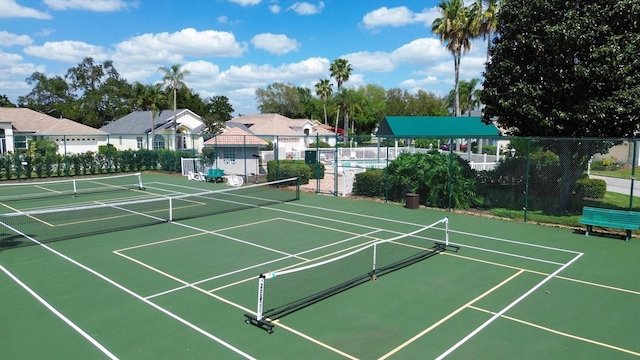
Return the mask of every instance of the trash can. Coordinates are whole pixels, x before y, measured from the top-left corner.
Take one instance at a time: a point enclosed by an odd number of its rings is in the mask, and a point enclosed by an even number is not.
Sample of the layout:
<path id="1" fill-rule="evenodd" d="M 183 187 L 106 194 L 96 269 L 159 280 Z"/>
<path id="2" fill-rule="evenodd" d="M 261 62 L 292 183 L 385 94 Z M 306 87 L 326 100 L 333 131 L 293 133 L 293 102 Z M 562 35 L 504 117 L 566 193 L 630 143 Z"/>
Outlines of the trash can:
<path id="1" fill-rule="evenodd" d="M 406 205 L 404 206 L 408 209 L 418 209 L 419 207 L 419 195 L 415 193 L 407 193 L 405 199 Z"/>

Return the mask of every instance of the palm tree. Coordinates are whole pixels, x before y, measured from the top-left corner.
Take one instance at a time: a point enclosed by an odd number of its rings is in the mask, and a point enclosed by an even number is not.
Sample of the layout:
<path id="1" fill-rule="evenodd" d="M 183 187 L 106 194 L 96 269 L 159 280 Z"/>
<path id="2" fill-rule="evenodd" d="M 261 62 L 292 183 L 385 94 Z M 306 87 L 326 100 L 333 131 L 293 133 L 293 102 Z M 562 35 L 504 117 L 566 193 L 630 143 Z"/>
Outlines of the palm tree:
<path id="1" fill-rule="evenodd" d="M 334 77 L 336 80 L 338 93 L 341 90 L 343 82 L 348 81 L 350 76 L 353 69 L 346 59 L 340 58 L 333 61 L 330 66 L 330 77 Z M 348 139 L 348 114 L 345 114 L 344 119 L 344 140 L 346 145 Z M 340 107 L 338 107 L 336 118 L 336 132 L 338 125 L 339 111 Z"/>
<path id="2" fill-rule="evenodd" d="M 316 93 L 323 101 L 324 118 L 324 122 L 325 126 L 328 122 L 327 119 L 327 111 L 326 107 L 328 98 L 330 97 L 333 91 L 332 86 L 329 79 L 321 79 L 315 84 Z"/>
<path id="3" fill-rule="evenodd" d="M 471 22 L 475 38 L 481 36 L 487 41 L 487 49 L 486 62 L 488 63 L 490 59 L 490 53 L 491 43 L 498 24 L 497 16 L 500 10 L 502 1 L 500 0 L 477 0 L 471 7 L 472 18 Z"/>
<path id="4" fill-rule="evenodd" d="M 463 53 L 469 52 L 471 45 L 470 39 L 473 35 L 472 27 L 469 20 L 470 9 L 464 6 L 463 0 L 443 0 L 438 6 L 440 12 L 442 17 L 436 18 L 432 24 L 432 30 L 435 34 L 439 35 L 442 43 L 447 42 L 447 48 L 452 54 L 454 58 L 454 66 L 455 72 L 454 85 L 454 113 L 456 117 L 461 115 L 459 96 L 459 83 L 460 61 Z"/>
<path id="5" fill-rule="evenodd" d="M 166 67 L 159 67 L 158 71 L 163 74 L 162 80 L 164 88 L 172 90 L 173 110 L 174 111 L 173 118 L 173 134 L 175 145 L 176 151 L 179 147 L 177 143 L 177 138 L 176 134 L 177 130 L 176 118 L 177 114 L 176 98 L 177 90 L 186 86 L 183 80 L 185 76 L 189 75 L 191 73 L 187 70 L 182 70 L 180 64 L 175 64 L 168 68 Z"/>
<path id="6" fill-rule="evenodd" d="M 341 89 L 343 82 L 348 81 L 352 71 L 352 66 L 348 62 L 348 60 L 340 58 L 333 61 L 330 66 L 330 76 L 335 78 L 337 83 L 338 91 Z"/>
<path id="7" fill-rule="evenodd" d="M 155 124 L 154 120 L 156 116 L 161 110 L 161 108 L 165 106 L 166 97 L 161 88 L 162 84 L 150 85 L 143 85 L 137 82 L 136 82 L 134 86 L 137 96 L 136 103 L 137 107 L 150 112 L 151 122 L 151 141 L 153 144 L 155 132 Z"/>

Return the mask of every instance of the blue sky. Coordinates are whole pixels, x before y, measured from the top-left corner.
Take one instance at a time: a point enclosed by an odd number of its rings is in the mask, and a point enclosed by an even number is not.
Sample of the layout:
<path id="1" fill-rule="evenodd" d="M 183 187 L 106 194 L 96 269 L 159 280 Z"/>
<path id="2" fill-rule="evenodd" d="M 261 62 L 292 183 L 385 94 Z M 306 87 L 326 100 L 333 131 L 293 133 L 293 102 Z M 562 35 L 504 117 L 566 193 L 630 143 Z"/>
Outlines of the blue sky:
<path id="1" fill-rule="evenodd" d="M 223 95 L 228 97 L 237 114 L 256 113 L 255 91 L 277 81 L 312 88 L 318 80 L 329 77 L 329 65 L 335 58 L 346 58 L 353 67 L 352 77 L 344 86 L 355 87 L 366 84 L 376 84 L 388 89 L 397 87 L 411 91 L 422 89 L 442 96 L 453 88 L 454 69 L 452 56 L 431 32 L 431 24 L 438 15 L 436 0 L 327 0 L 320 1 L 260 0 L 0 0 L 0 94 L 5 94 L 15 103 L 18 96 L 27 94 L 31 88 L 24 80 L 36 71 L 64 76 L 67 70 L 89 55 L 97 62 L 112 60 L 119 73 L 130 82 L 138 81 L 147 85 L 159 81 L 158 67 L 180 64 L 192 73 L 184 81 L 204 97 Z M 486 42 L 479 40 L 473 43 L 471 51 L 462 58 L 460 80 L 481 78 L 486 56 Z"/>

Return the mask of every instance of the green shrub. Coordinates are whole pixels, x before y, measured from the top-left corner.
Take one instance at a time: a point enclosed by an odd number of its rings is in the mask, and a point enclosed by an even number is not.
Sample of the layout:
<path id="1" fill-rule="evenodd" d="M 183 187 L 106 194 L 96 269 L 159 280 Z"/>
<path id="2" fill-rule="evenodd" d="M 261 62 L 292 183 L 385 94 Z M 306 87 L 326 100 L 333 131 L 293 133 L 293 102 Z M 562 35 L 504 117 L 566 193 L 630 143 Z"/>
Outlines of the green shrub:
<path id="1" fill-rule="evenodd" d="M 310 175 L 310 179 L 324 179 L 325 171 L 325 165 L 322 163 L 310 163 L 312 164 L 307 164 L 309 167 Z"/>
<path id="2" fill-rule="evenodd" d="M 423 148 L 425 149 L 434 148 L 434 149 L 438 147 L 438 139 L 425 139 L 421 138 L 415 140 L 414 145 L 417 148 Z"/>
<path id="3" fill-rule="evenodd" d="M 420 203 L 427 206 L 446 208 L 450 205 L 455 208 L 464 209 L 477 205 L 477 198 L 475 173 L 466 161 L 454 155 L 442 154 L 435 151 L 427 154 L 419 153 L 412 154 L 403 153 L 388 165 L 389 183 L 389 197 L 396 201 L 402 201 L 407 193 L 419 193 Z"/>
<path id="4" fill-rule="evenodd" d="M 594 179 L 584 178 L 577 181 L 575 185 L 575 193 L 581 198 L 601 199 L 604 198 L 606 191 L 606 181 L 599 179 Z"/>
<path id="5" fill-rule="evenodd" d="M 611 158 L 607 159 L 603 159 L 598 161 L 592 161 L 590 167 L 591 170 L 600 171 L 615 171 L 619 169 L 619 165 L 616 163 L 615 158 Z"/>
<path id="6" fill-rule="evenodd" d="M 385 176 L 386 178 L 385 171 L 377 169 L 370 169 L 365 172 L 356 174 L 353 186 L 353 195 L 359 196 L 376 197 L 385 197 L 385 183 L 386 185 Z"/>
<path id="7" fill-rule="evenodd" d="M 98 146 L 98 153 L 104 155 L 111 154 L 117 152 L 117 150 L 113 144 L 105 144 L 107 145 L 102 145 Z"/>
<path id="8" fill-rule="evenodd" d="M 316 144 L 316 142 L 310 143 L 308 147 L 309 149 L 320 148 L 330 148 L 334 147 L 325 142 L 321 141 L 320 142 Z"/>
<path id="9" fill-rule="evenodd" d="M 299 180 L 299 185 L 308 184 L 311 177 L 311 173 L 310 166 L 303 161 L 297 160 L 272 160 L 267 162 L 267 180 L 271 181 L 297 177 Z"/>

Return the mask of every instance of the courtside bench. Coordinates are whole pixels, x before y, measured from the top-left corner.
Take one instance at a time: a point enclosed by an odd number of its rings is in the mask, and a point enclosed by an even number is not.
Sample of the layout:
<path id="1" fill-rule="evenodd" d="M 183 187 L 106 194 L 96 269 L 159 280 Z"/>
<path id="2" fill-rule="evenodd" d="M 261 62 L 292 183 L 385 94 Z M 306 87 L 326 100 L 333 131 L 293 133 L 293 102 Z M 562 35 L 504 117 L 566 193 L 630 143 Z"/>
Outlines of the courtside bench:
<path id="1" fill-rule="evenodd" d="M 626 242 L 631 238 L 631 231 L 640 229 L 640 212 L 629 211 L 598 208 L 584 206 L 582 217 L 579 223 L 587 226 L 585 235 L 588 236 L 594 226 L 605 228 L 613 228 L 626 230 Z"/>
<path id="2" fill-rule="evenodd" d="M 204 175 L 205 180 L 208 181 L 217 182 L 221 182 L 223 181 L 224 171 L 223 169 L 217 169 L 211 168 L 210 170 L 209 168 L 207 174 Z"/>

